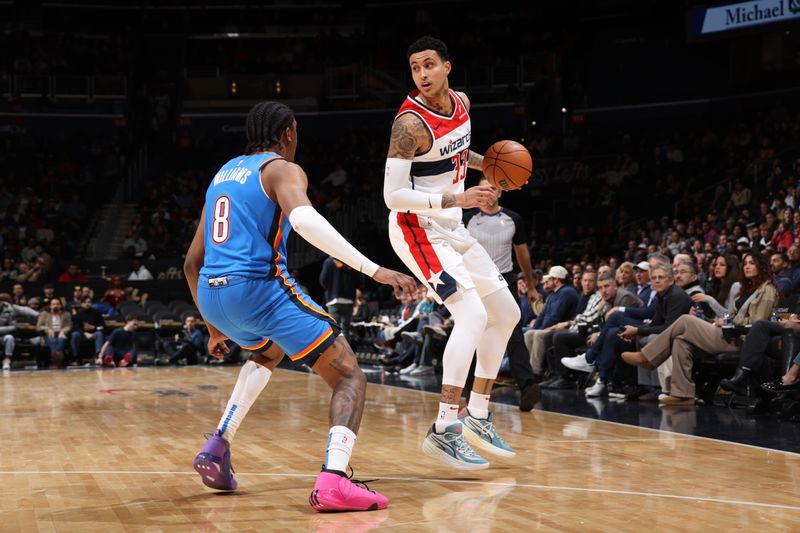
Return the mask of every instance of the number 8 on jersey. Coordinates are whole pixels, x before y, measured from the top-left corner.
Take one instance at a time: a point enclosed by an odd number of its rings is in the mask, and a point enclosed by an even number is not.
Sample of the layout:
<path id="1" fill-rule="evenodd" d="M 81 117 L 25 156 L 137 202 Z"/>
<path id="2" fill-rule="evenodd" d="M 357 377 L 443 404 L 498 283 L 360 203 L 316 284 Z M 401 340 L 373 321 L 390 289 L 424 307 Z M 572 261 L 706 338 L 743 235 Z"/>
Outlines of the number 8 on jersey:
<path id="1" fill-rule="evenodd" d="M 230 233 L 230 198 L 226 195 L 222 195 L 217 198 L 214 204 L 213 212 L 212 233 L 212 241 L 216 244 L 222 244 L 226 242 Z"/>

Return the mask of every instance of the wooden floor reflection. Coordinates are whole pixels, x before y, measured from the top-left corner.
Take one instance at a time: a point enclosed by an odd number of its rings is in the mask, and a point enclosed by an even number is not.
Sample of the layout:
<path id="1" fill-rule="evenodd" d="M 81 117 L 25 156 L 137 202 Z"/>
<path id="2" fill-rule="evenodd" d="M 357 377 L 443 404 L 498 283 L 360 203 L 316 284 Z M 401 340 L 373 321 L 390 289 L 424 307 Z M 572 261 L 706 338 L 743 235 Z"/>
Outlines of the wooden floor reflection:
<path id="1" fill-rule="evenodd" d="M 234 494 L 216 494 L 206 489 L 191 469 L 191 462 L 223 409 L 239 368 L 192 367 L 93 371 L 14 372 L 0 376 L 0 400 L 5 429 L 0 455 L 0 531 L 337 531 L 360 532 L 374 529 L 404 531 L 613 531 L 731 529 L 758 531 L 800 531 L 800 456 L 793 454 L 543 412 L 522 413 L 510 406 L 497 406 L 497 426 L 519 453 L 515 460 L 495 460 L 489 470 L 464 474 L 454 471 L 423 456 L 418 446 L 438 407 L 435 394 L 369 384 L 365 415 L 352 463 L 360 479 L 380 478 L 373 486 L 391 497 L 390 509 L 378 512 L 323 515 L 313 513 L 305 502 L 322 460 L 327 433 L 328 390 L 319 377 L 279 370 L 237 434 L 233 454 L 240 490 Z M 690 409 L 668 412 L 675 422 L 694 415 Z"/>

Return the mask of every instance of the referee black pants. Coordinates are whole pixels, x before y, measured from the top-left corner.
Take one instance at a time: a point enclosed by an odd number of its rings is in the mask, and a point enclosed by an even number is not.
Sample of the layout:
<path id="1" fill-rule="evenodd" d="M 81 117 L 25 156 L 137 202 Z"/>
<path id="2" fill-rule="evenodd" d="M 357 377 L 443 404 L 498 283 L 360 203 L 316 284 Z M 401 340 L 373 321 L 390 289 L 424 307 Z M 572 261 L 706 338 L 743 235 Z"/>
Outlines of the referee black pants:
<path id="1" fill-rule="evenodd" d="M 524 338 L 522 330 L 522 323 L 521 319 L 512 332 L 507 345 L 506 350 L 509 359 L 511 375 L 521 390 L 534 383 L 534 374 L 530 362 L 530 357 L 524 342 Z M 508 283 L 508 287 L 511 292 L 515 302 L 519 301 L 516 292 L 517 281 L 515 272 L 510 272 L 502 275 Z M 472 388 L 476 363 L 476 357 L 473 355 L 471 366 L 466 383 L 463 390 L 463 394 L 468 398 L 469 392 Z"/>

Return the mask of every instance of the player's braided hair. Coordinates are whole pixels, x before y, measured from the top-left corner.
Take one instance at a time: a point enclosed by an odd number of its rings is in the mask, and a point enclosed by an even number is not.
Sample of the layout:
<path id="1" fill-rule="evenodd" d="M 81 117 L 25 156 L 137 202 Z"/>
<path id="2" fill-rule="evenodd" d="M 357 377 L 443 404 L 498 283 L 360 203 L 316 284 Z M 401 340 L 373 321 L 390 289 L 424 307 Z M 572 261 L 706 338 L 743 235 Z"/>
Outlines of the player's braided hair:
<path id="1" fill-rule="evenodd" d="M 291 127 L 294 117 L 292 110 L 287 106 L 278 102 L 268 101 L 258 103 L 249 111 L 246 122 L 246 131 L 248 143 L 246 149 L 246 154 L 252 154 L 258 152 L 266 151 L 279 144 L 281 136 L 284 130 Z"/>

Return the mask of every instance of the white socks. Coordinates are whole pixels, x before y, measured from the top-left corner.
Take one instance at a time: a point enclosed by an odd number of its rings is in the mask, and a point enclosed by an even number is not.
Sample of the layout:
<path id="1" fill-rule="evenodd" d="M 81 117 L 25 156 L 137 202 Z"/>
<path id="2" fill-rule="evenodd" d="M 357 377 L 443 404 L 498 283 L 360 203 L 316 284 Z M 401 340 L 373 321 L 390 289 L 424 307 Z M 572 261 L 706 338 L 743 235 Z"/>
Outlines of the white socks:
<path id="1" fill-rule="evenodd" d="M 489 409 L 490 395 L 482 394 L 471 391 L 468 406 L 469 414 L 473 417 L 479 419 L 486 419 L 489 415 Z"/>
<path id="2" fill-rule="evenodd" d="M 221 437 L 231 443 L 240 424 L 256 399 L 269 381 L 272 372 L 268 369 L 251 361 L 247 361 L 242 368 L 233 391 L 217 428 Z"/>
<path id="3" fill-rule="evenodd" d="M 435 429 L 436 433 L 443 433 L 448 426 L 458 421 L 458 416 L 459 406 L 440 402 L 438 414 L 435 423 Z"/>
<path id="4" fill-rule="evenodd" d="M 356 439 L 356 435 L 348 428 L 344 426 L 334 426 L 330 428 L 328 444 L 326 451 L 325 468 L 328 470 L 334 470 L 346 473 L 349 462 Z"/>

